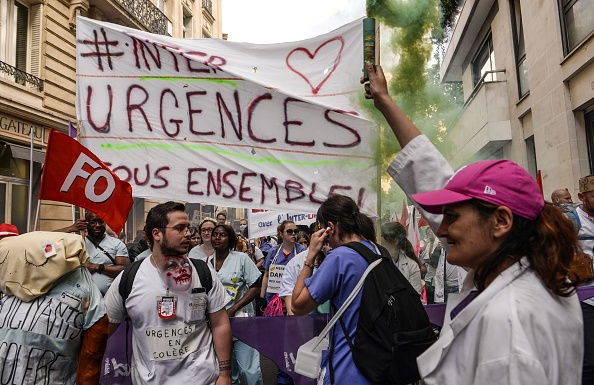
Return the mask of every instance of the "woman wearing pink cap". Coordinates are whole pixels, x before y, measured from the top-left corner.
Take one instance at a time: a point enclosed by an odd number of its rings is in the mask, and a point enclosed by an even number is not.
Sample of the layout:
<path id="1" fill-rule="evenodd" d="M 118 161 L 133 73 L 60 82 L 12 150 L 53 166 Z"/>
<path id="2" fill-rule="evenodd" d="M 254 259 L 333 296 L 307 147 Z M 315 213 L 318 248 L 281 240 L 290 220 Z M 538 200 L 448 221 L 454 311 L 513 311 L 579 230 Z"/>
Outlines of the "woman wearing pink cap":
<path id="1" fill-rule="evenodd" d="M 568 279 L 570 265 L 578 251 L 577 238 L 571 224 L 558 209 L 545 202 L 536 181 L 520 166 L 508 160 L 493 160 L 474 163 L 454 173 L 447 161 L 396 105 L 388 94 L 386 81 L 381 67 L 368 64 L 369 83 L 365 84 L 365 95 L 385 117 L 400 143 L 402 150 L 387 170 L 405 192 L 424 210 L 423 215 L 448 249 L 447 262 L 467 268 L 468 274 L 459 294 L 452 295 L 448 300 L 444 325 L 439 340 L 417 359 L 419 370 L 426 384 L 454 385 L 465 384 L 522 384 L 581 385 L 583 349 L 583 331 L 581 311 L 575 288 L 580 283 Z"/>

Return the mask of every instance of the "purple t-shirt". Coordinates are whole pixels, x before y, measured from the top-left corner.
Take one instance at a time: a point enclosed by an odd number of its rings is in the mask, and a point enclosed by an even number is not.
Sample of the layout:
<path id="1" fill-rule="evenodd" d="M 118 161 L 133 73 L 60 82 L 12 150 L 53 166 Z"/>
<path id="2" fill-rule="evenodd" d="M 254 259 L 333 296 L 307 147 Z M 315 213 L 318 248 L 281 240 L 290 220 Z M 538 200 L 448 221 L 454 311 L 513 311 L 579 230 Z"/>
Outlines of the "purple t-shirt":
<path id="1" fill-rule="evenodd" d="M 347 247 L 342 246 L 330 251 L 316 273 L 304 281 L 314 300 L 321 305 L 330 299 L 335 307 L 330 309 L 330 317 L 339 309 L 350 294 L 369 265 L 365 259 L 354 250 Z M 372 384 L 358 369 L 354 363 L 349 345 L 338 322 L 329 333 L 331 344 L 334 343 L 333 364 L 335 384 Z M 341 317 L 352 341 L 356 330 L 362 294 L 362 289 Z M 321 367 L 326 368 L 324 384 L 330 384 L 328 365 L 328 352 L 324 351 Z M 375 252 L 373 245 L 367 241 L 361 242 Z"/>

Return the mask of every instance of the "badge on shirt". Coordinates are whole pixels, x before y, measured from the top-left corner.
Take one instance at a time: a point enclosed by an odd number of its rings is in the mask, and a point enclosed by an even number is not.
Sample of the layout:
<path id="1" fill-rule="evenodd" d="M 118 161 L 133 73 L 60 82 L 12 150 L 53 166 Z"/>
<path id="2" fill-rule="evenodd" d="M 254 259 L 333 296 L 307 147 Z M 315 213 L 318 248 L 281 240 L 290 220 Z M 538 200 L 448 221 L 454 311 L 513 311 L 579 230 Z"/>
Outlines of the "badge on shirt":
<path id="1" fill-rule="evenodd" d="M 49 258 L 58 254 L 55 247 L 52 241 L 51 240 L 47 240 L 42 242 L 41 243 L 42 249 L 46 258 Z"/>
<path id="2" fill-rule="evenodd" d="M 236 299 L 238 291 L 237 290 L 237 289 L 232 286 L 226 286 L 225 289 L 225 294 L 226 292 L 225 299 L 226 303 L 228 303 Z"/>
<path id="3" fill-rule="evenodd" d="M 177 307 L 177 296 L 173 295 L 167 296 L 157 296 L 157 306 L 158 314 L 159 318 L 164 319 L 171 319 L 175 318 Z"/>
<path id="4" fill-rule="evenodd" d="M 81 302 L 81 299 L 65 291 L 63 291 L 60 296 L 59 300 L 71 308 L 75 309 L 79 309 L 78 308 Z"/>

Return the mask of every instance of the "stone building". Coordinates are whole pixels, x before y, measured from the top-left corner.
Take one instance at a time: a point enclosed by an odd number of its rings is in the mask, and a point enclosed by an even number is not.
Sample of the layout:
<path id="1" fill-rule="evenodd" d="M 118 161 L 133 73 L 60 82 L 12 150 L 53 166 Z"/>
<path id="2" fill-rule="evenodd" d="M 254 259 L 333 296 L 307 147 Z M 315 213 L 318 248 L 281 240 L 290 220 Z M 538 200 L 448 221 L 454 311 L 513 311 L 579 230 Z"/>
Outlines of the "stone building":
<path id="1" fill-rule="evenodd" d="M 455 168 L 478 159 L 501 158 L 511 159 L 522 165 L 536 177 L 540 170 L 546 200 L 554 189 L 567 187 L 577 200 L 578 178 L 594 172 L 594 13 L 589 0 L 467 0 L 459 2 L 459 11 L 455 18 L 441 66 L 441 77 L 443 82 L 462 82 L 465 102 L 463 110 L 456 125 L 449 129 L 449 139 L 454 147 L 450 161 Z"/>
<path id="2" fill-rule="evenodd" d="M 186 38 L 223 38 L 221 10 L 221 0 L 134 0 L 0 0 L 0 222 L 14 223 L 22 233 L 32 228 L 38 221 L 37 230 L 48 230 L 66 226 L 82 213 L 70 206 L 59 202 L 42 201 L 38 211 L 39 180 L 50 128 L 68 133 L 68 121 L 76 122 L 75 103 L 76 59 L 75 48 L 75 21 L 77 14 L 155 33 Z M 146 212 L 156 203 L 137 198 L 128 221 L 132 231 L 142 227 Z"/>

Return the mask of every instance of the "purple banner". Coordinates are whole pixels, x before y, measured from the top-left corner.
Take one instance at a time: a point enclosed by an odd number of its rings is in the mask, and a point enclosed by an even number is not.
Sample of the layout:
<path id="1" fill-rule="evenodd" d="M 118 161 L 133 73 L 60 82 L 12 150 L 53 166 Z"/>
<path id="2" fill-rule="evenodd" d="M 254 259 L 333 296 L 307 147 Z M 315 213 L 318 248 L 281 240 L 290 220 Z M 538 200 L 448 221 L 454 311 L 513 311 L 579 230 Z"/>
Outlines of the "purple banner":
<path id="1" fill-rule="evenodd" d="M 116 331 L 108 340 L 105 353 L 103 359 L 100 380 L 100 384 L 105 385 L 132 385 L 129 362 L 131 362 L 132 350 L 132 325 L 130 321 L 122 322 Z M 130 322 L 128 333 L 126 333 L 126 324 Z M 128 359 L 126 356 L 126 344 L 128 347 Z"/>
<path id="2" fill-rule="evenodd" d="M 274 361 L 277 366 L 292 377 L 296 385 L 310 385 L 315 384 L 315 380 L 304 377 L 294 372 L 294 365 L 298 348 L 303 344 L 318 335 L 327 323 L 328 315 L 308 315 L 306 316 L 251 317 L 243 318 L 230 318 L 231 325 L 234 336 L 257 350 L 263 355 Z M 132 353 L 132 325 L 126 336 L 126 323 L 122 323 L 115 333 L 109 338 L 103 360 L 100 382 L 103 385 L 131 385 L 129 364 Z M 446 304 L 438 304 L 426 305 L 425 307 L 431 323 L 438 326 L 443 326 Z M 594 297 L 594 286 L 579 287 L 577 293 L 580 301 Z M 128 341 L 128 359 L 126 355 L 126 345 L 124 341 Z"/>
<path id="3" fill-rule="evenodd" d="M 274 361 L 278 368 L 292 377 L 295 385 L 315 385 L 316 380 L 302 376 L 294 372 L 294 366 L 297 353 L 300 346 L 318 335 L 328 322 L 328 315 L 308 315 L 306 316 L 249 317 L 245 318 L 230 318 L 232 328 L 234 336 L 257 350 L 263 355 Z"/>

